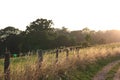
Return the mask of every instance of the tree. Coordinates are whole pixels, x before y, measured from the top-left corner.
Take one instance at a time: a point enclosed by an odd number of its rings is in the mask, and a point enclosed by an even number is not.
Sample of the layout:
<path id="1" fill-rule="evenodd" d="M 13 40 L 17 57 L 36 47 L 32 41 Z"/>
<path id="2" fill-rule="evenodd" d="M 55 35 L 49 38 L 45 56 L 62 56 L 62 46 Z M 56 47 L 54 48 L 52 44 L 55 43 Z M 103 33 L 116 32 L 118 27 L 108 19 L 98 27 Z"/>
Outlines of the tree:
<path id="1" fill-rule="evenodd" d="M 54 24 L 53 23 L 52 20 L 42 19 L 43 18 L 39 19 L 38 19 L 32 22 L 31 22 L 29 26 L 27 26 L 26 32 L 28 33 L 32 32 L 45 31 L 49 31 L 53 29 L 53 28 L 50 27 Z"/>
<path id="2" fill-rule="evenodd" d="M 16 34 L 16 35 L 21 33 L 21 31 L 20 30 L 10 26 L 9 26 L 5 28 L 0 30 L 0 38 L 5 38 L 10 35 L 15 34 Z"/>
<path id="3" fill-rule="evenodd" d="M 38 19 L 32 22 L 31 22 L 29 26 L 27 26 L 27 28 L 25 32 L 26 32 L 26 36 L 25 37 L 26 41 L 24 42 L 27 42 L 28 47 L 29 45 L 28 49 L 30 50 L 35 49 L 33 50 L 38 49 L 46 49 L 50 48 L 50 46 L 52 42 L 50 41 L 54 40 L 54 28 L 51 28 L 51 27 L 53 24 L 52 20 L 42 19 L 43 18 L 39 19 Z"/>
<path id="4" fill-rule="evenodd" d="M 0 52 L 4 53 L 5 49 L 7 48 L 12 52 L 17 52 L 15 51 L 19 52 L 18 45 L 19 47 L 19 43 L 20 39 L 19 41 L 18 36 L 22 31 L 20 31 L 20 30 L 10 26 L 9 26 L 5 28 L 0 30 Z"/>
<path id="5" fill-rule="evenodd" d="M 6 48 L 10 50 L 11 54 L 19 54 L 20 50 L 19 46 L 21 43 L 19 35 L 11 34 L 13 35 L 8 35 L 10 36 L 6 37 L 6 40 L 4 41 L 6 46 Z"/>
<path id="6" fill-rule="evenodd" d="M 85 36 L 85 40 L 89 43 L 90 43 L 91 38 L 90 34 L 88 34 Z"/>
<path id="7" fill-rule="evenodd" d="M 73 31 L 70 33 L 73 38 L 75 39 L 76 45 L 80 45 L 84 40 L 84 38 L 83 34 L 81 30 L 77 30 L 79 31 Z"/>

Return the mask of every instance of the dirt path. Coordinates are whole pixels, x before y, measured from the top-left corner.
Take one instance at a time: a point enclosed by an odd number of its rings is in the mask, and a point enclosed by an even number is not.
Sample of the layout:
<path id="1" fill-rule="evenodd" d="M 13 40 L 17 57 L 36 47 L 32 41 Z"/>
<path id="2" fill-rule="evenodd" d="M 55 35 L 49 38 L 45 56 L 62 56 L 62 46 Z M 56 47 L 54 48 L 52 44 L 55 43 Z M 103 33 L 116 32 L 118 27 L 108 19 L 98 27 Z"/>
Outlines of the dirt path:
<path id="1" fill-rule="evenodd" d="M 120 67 L 119 69 L 115 75 L 113 79 L 114 80 L 120 80 Z"/>
<path id="2" fill-rule="evenodd" d="M 104 67 L 103 68 L 103 69 L 96 74 L 93 79 L 94 80 L 105 80 L 107 74 L 114 66 L 120 62 L 120 60 L 116 61 L 115 61 L 111 63 L 110 63 Z M 115 80 L 116 80 L 116 79 L 115 78 Z M 119 78 L 119 80 L 120 80 L 120 79 Z"/>

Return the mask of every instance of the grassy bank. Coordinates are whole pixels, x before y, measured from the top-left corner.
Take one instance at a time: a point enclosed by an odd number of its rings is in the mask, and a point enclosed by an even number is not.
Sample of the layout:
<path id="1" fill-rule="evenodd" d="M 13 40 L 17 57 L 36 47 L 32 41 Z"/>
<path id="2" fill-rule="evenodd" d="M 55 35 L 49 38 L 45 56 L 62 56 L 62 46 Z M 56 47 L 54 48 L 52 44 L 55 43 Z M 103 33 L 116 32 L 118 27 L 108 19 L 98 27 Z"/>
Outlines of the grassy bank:
<path id="1" fill-rule="evenodd" d="M 40 68 L 38 66 L 37 59 L 37 55 L 31 56 L 27 56 L 19 58 L 15 58 L 11 59 L 11 63 L 10 67 L 11 75 L 10 73 L 11 79 L 12 80 L 91 80 L 94 75 L 104 66 L 109 63 L 115 60 L 116 60 L 120 59 L 120 43 L 112 43 L 114 44 L 109 44 L 97 46 L 82 49 L 81 48 L 79 52 L 74 50 L 69 53 L 69 57 L 66 61 L 65 52 L 61 52 L 59 56 L 59 60 L 58 63 L 55 64 L 55 54 L 47 54 L 49 53 L 44 54 L 44 56 L 42 64 Z M 3 60 L 0 60 L 0 80 L 4 79 L 3 78 Z"/>

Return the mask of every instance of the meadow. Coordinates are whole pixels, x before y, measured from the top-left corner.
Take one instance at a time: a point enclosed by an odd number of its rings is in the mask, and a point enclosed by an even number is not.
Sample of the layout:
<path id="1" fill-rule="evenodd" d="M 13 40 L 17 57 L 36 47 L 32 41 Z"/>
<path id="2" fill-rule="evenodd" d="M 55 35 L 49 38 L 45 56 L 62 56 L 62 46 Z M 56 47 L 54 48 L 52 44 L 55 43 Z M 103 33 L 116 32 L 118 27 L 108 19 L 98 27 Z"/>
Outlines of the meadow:
<path id="1" fill-rule="evenodd" d="M 44 53 L 43 60 L 41 64 L 41 66 L 39 66 L 38 59 L 37 55 L 26 56 L 22 57 L 11 58 L 10 67 L 10 76 L 11 80 L 91 80 L 96 73 L 107 64 L 113 61 L 118 60 L 120 59 L 120 43 L 110 43 L 112 44 L 98 45 L 91 47 L 79 49 L 79 51 L 73 50 L 69 52 L 69 55 L 67 60 L 66 57 L 66 53 L 64 52 L 60 52 L 59 55 L 57 64 L 56 61 L 55 55 L 56 56 L 54 53 L 48 52 Z M 4 76 L 3 72 L 4 66 L 4 61 L 2 58 L 0 61 L 0 80 L 4 80 Z"/>

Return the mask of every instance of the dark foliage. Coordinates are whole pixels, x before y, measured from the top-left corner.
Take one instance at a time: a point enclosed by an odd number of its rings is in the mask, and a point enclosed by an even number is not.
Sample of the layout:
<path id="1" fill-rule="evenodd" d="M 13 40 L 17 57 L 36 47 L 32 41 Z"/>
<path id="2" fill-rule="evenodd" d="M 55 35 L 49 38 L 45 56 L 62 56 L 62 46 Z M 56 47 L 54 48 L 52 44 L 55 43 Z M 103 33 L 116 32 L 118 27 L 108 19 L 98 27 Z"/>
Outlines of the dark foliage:
<path id="1" fill-rule="evenodd" d="M 96 44 L 102 44 L 115 42 L 119 42 L 120 40 L 120 31 L 116 30 L 102 31 L 94 31 L 87 28 L 85 28 L 82 30 L 75 31 L 71 31 L 71 32 L 66 29 L 68 28 L 62 27 L 62 29 L 58 29 L 52 28 L 53 23 L 52 20 L 42 19 L 43 18 L 39 19 L 38 19 L 30 23 L 31 24 L 27 26 L 25 31 L 22 31 L 13 27 L 9 26 L 5 28 L 0 30 L 0 55 L 3 55 L 5 51 L 6 48 L 10 50 L 11 54 L 20 54 L 18 53 L 23 52 L 34 51 L 40 49 L 46 50 L 44 49 L 50 49 L 63 47 L 76 46 L 80 46 L 85 47 L 90 46 Z"/>

